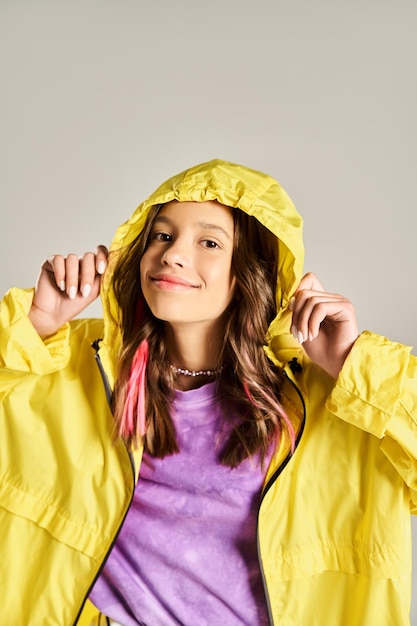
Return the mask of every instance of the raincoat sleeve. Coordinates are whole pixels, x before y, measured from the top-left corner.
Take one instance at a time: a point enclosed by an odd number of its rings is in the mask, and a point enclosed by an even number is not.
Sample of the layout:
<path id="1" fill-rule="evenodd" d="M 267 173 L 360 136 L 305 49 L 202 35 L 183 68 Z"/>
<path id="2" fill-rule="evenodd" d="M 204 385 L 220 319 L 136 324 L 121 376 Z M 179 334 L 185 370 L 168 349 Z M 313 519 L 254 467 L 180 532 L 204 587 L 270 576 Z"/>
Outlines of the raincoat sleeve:
<path id="1" fill-rule="evenodd" d="M 44 340 L 40 337 L 31 323 L 28 316 L 33 297 L 33 289 L 27 290 L 12 288 L 4 297 L 0 305 L 0 367 L 4 376 L 8 372 L 15 378 L 17 374 L 47 374 L 59 370 L 67 364 L 70 358 L 69 339 L 70 324 L 66 324 L 54 334 Z"/>
<path id="2" fill-rule="evenodd" d="M 381 449 L 399 473 L 410 490 L 410 505 L 412 513 L 417 514 L 417 358 L 410 354 L 411 348 L 389 340 L 365 330 L 355 343 L 336 382 L 333 390 L 327 401 L 327 407 L 331 412 L 347 422 L 367 431 L 381 440 Z"/>

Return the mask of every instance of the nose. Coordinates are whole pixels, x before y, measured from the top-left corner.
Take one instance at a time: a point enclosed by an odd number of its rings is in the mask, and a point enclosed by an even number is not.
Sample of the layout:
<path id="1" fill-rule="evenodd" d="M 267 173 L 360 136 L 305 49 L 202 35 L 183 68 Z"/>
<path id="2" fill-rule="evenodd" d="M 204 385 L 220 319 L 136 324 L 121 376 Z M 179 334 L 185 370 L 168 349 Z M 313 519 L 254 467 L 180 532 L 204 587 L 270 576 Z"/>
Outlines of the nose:
<path id="1" fill-rule="evenodd" d="M 177 240 L 172 242 L 169 246 L 167 246 L 161 258 L 162 264 L 168 266 L 175 266 L 182 267 L 186 266 L 189 262 L 190 257 L 185 245 Z"/>

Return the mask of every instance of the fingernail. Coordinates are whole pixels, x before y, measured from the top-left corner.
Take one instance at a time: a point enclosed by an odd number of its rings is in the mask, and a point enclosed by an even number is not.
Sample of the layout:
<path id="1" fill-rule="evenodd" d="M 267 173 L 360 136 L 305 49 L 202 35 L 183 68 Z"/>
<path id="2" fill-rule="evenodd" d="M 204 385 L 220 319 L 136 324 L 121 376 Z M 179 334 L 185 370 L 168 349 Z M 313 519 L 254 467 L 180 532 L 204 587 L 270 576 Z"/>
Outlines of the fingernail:
<path id="1" fill-rule="evenodd" d="M 294 339 L 298 340 L 298 332 L 294 324 L 293 326 L 292 324 L 291 328 L 291 332 L 294 338 Z"/>
<path id="2" fill-rule="evenodd" d="M 59 284 L 59 287 L 61 291 L 65 291 L 65 281 L 63 280 L 61 280 Z"/>
<path id="3" fill-rule="evenodd" d="M 298 340 L 300 344 L 303 344 L 304 343 L 304 339 L 303 335 L 301 331 L 298 331 Z"/>
<path id="4" fill-rule="evenodd" d="M 100 261 L 98 265 L 97 270 L 98 274 L 103 274 L 106 268 L 106 263 L 104 261 Z"/>
<path id="5" fill-rule="evenodd" d="M 309 342 L 313 341 L 314 338 L 312 333 L 310 331 L 309 334 L 309 338 L 308 336 Z"/>
<path id="6" fill-rule="evenodd" d="M 91 291 L 91 287 L 89 284 L 85 284 L 82 288 L 82 294 L 85 299 L 89 295 Z"/>
<path id="7" fill-rule="evenodd" d="M 289 309 L 292 311 L 294 309 L 295 301 L 295 297 L 292 297 L 289 302 Z"/>
<path id="8" fill-rule="evenodd" d="M 77 291 L 76 287 L 75 286 L 71 286 L 69 290 L 68 295 L 70 299 L 75 299 Z"/>

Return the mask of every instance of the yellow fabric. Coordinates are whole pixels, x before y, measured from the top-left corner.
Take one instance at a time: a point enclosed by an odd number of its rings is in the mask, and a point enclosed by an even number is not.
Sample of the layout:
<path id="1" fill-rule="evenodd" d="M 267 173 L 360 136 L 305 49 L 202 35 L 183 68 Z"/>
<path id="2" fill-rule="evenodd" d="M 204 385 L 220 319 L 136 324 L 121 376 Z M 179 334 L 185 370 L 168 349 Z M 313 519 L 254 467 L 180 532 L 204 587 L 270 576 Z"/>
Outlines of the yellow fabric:
<path id="1" fill-rule="evenodd" d="M 134 481 L 130 458 L 121 442 L 112 443 L 112 419 L 90 343 L 103 333 L 102 320 L 74 321 L 67 332 L 59 333 L 67 345 L 57 349 L 58 338 L 44 345 L 25 316 L 31 301 L 31 293 L 12 290 L 3 300 L 0 311 L 0 400 L 0 575 L 2 591 L 2 618 L 5 622 L 23 626 L 30 624 L 72 624 L 107 551 L 112 542 L 130 502 Z M 52 372 L 52 363 L 55 359 L 56 369 Z"/>
<path id="2" fill-rule="evenodd" d="M 100 613 L 96 607 L 88 600 L 85 605 L 81 616 L 77 623 L 77 626 L 100 626 Z"/>
<path id="3" fill-rule="evenodd" d="M 119 441 L 114 441 L 112 418 L 91 343 L 102 336 L 99 353 L 109 385 L 113 385 L 120 338 L 117 309 L 112 290 L 112 272 L 118 253 L 140 233 L 150 207 L 173 199 L 198 201 L 215 199 L 253 214 L 279 237 L 280 270 L 277 291 L 278 315 L 269 328 L 267 354 L 286 369 L 289 381 L 283 391 L 283 402 L 300 439 L 292 459 L 289 455 L 290 442 L 284 438 L 268 470 L 259 517 L 259 550 L 274 626 L 372 625 L 403 626 L 409 623 L 411 552 L 410 510 L 417 513 L 417 363 L 408 348 L 366 331 L 358 338 L 336 383 L 309 360 L 289 332 L 288 302 L 303 272 L 302 222 L 287 195 L 271 177 L 219 160 L 195 167 L 166 182 L 118 230 L 112 243 L 110 264 L 102 285 L 104 320 L 74 320 L 43 343 L 27 319 L 33 291 L 12 289 L 0 303 L 0 578 L 2 582 L 2 621 L 20 626 L 44 624 L 73 625 L 128 509 L 140 463 L 141 450 L 135 451 L 133 469 L 129 453 Z M 92 606 L 87 604 L 78 624 L 98 623 Z M 303 369 L 293 374 L 288 364 L 295 356 Z"/>

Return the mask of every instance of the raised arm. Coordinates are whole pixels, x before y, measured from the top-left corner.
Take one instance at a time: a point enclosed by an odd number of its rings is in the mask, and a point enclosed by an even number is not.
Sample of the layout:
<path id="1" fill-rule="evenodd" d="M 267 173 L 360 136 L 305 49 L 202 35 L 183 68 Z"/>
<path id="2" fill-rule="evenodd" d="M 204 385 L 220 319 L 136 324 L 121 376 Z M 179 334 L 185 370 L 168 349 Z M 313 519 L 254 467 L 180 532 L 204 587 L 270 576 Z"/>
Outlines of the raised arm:
<path id="1" fill-rule="evenodd" d="M 341 295 L 327 293 L 313 274 L 308 274 L 303 278 L 292 302 L 293 314 L 293 331 L 310 358 L 337 380 L 325 406 L 337 417 L 381 439 L 381 449 L 409 488 L 411 512 L 417 513 L 417 358 L 410 353 L 410 348 L 368 331 L 362 332 L 359 337 L 353 305 Z"/>

